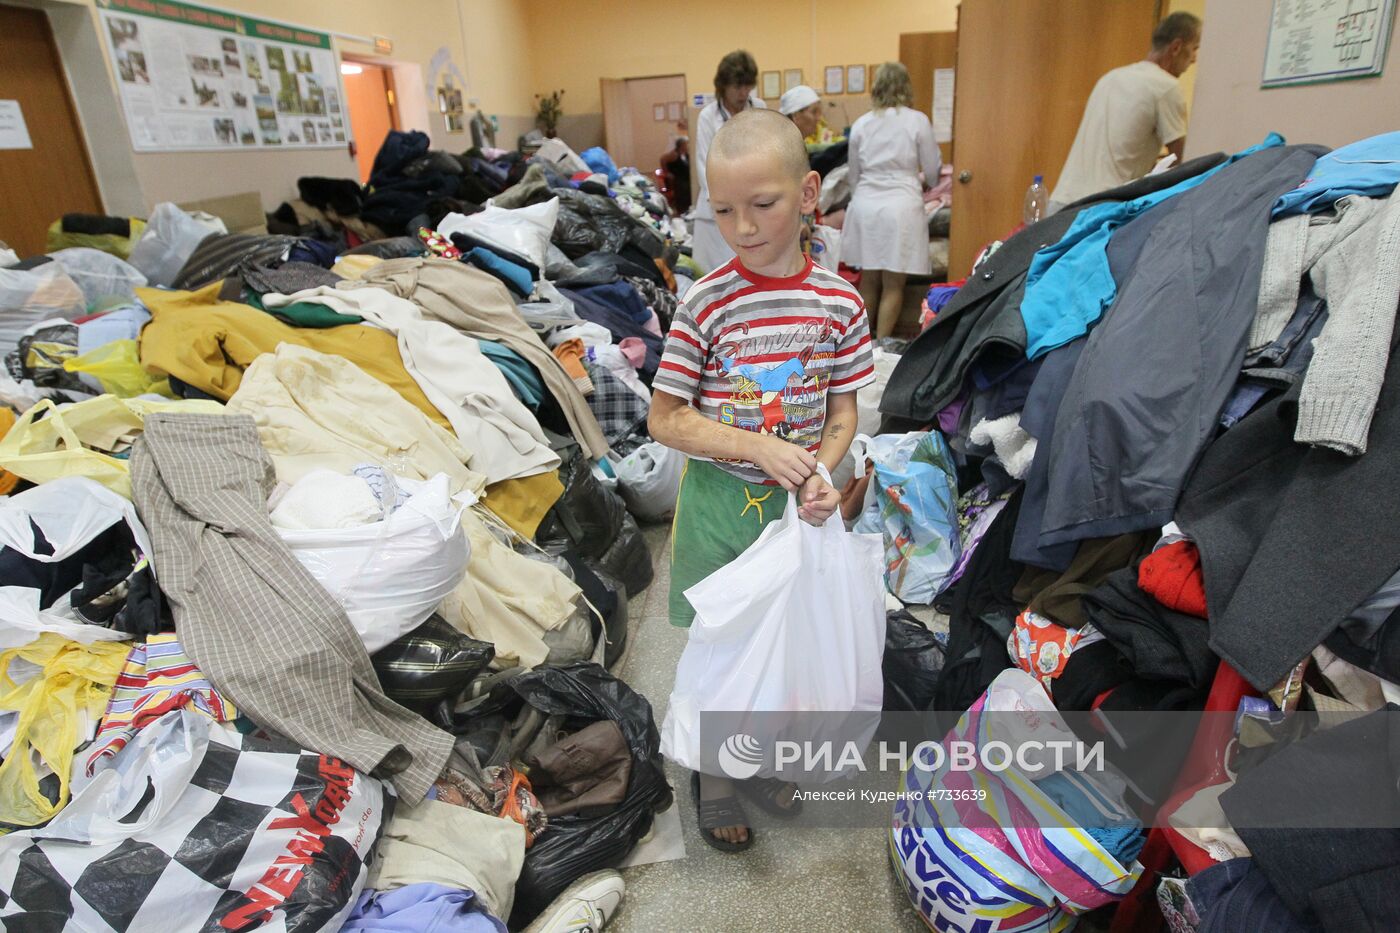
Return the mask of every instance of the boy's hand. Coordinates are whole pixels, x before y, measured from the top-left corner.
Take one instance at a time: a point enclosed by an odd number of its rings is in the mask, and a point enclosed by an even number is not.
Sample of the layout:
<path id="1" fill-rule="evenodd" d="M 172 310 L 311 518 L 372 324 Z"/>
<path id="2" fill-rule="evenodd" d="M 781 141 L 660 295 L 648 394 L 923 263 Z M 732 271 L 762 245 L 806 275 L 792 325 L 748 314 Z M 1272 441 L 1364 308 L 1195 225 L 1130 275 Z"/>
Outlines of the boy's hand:
<path id="1" fill-rule="evenodd" d="M 803 448 L 775 437 L 764 435 L 754 435 L 755 443 L 751 461 L 789 492 L 795 492 L 814 474 L 817 462 L 815 456 Z"/>
<path id="2" fill-rule="evenodd" d="M 813 526 L 822 526 L 840 505 L 840 494 L 821 474 L 813 473 L 802 486 L 798 497 L 799 505 L 799 517 Z"/>

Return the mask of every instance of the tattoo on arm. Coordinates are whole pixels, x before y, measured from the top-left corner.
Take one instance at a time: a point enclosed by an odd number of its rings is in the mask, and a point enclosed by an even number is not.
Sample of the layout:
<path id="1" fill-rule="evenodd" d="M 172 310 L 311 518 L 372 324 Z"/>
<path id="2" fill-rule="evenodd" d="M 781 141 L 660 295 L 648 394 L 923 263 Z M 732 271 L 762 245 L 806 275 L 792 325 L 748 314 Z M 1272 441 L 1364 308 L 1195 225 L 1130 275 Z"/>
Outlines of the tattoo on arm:
<path id="1" fill-rule="evenodd" d="M 826 436 L 833 437 L 838 436 L 845 431 L 846 425 L 840 421 L 827 425 L 822 433 Z"/>

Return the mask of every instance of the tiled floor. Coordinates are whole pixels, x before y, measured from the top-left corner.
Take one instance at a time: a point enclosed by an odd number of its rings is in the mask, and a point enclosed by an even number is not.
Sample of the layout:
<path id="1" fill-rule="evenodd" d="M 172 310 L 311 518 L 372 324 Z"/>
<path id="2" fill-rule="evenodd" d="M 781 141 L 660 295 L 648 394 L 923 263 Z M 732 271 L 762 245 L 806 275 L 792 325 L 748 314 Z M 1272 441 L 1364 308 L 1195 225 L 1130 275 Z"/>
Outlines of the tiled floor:
<path id="1" fill-rule="evenodd" d="M 728 933 L 831 930 L 926 931 L 896 883 L 890 867 L 887 833 L 876 827 L 861 831 L 805 828 L 799 824 L 760 825 L 754 846 L 744 854 L 726 854 L 710 848 L 699 837 L 686 773 L 668 762 L 668 774 L 677 793 L 687 854 L 686 858 L 625 869 L 627 892 L 623 907 L 608 929 L 613 933 L 687 933 L 713 930 Z M 652 703 L 658 724 L 663 718 L 686 633 L 669 625 L 666 613 L 668 587 L 668 527 L 658 526 L 645 530 L 657 571 L 653 586 L 633 600 L 629 608 L 632 641 L 620 675 Z"/>

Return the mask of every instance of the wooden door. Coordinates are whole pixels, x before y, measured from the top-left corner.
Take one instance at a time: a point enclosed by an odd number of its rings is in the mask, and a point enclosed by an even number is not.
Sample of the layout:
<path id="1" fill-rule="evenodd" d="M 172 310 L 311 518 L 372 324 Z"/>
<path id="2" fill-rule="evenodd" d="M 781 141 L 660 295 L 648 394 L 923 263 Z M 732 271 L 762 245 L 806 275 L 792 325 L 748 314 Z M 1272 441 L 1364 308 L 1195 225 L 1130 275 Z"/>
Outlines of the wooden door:
<path id="1" fill-rule="evenodd" d="M 964 277 L 977 253 L 987 242 L 1004 237 L 1020 223 L 1025 192 L 1035 174 L 1043 174 L 1046 187 L 1052 191 L 1075 136 L 1087 97 L 1102 73 L 1143 58 L 1150 48 L 1150 35 L 1159 17 L 1159 0 L 962 0 L 959 19 L 954 129 L 957 152 L 949 263 L 949 278 Z"/>
<path id="2" fill-rule="evenodd" d="M 604 128 L 604 147 L 611 155 L 623 151 L 631 151 L 632 141 L 632 124 L 626 79 L 601 78 L 600 83 Z"/>
<path id="3" fill-rule="evenodd" d="M 932 108 L 935 71 L 941 69 L 955 69 L 957 58 L 957 31 L 942 32 L 909 33 L 901 34 L 899 42 L 899 60 L 909 71 L 914 92 L 914 108 L 933 118 Z M 940 143 L 941 156 L 945 164 L 954 164 L 954 142 Z M 868 79 L 873 81 L 873 73 Z"/>
<path id="4" fill-rule="evenodd" d="M 342 69 L 347 108 L 361 182 L 368 182 L 375 157 L 390 131 L 398 128 L 392 98 L 392 75 L 388 69 L 365 62 L 346 62 L 350 70 Z"/>
<path id="5" fill-rule="evenodd" d="M 32 144 L 32 149 L 0 149 L 0 237 L 22 256 L 44 252 L 48 225 L 68 212 L 104 213 L 85 141 L 46 14 L 42 10 L 0 6 L 0 100 L 18 101 Z"/>
<path id="6" fill-rule="evenodd" d="M 683 110 L 686 93 L 686 80 L 684 74 L 627 79 L 626 83 L 631 129 L 630 146 L 624 150 L 608 150 L 618 166 L 628 165 L 638 168 L 643 175 L 650 176 L 660 166 L 660 157 L 672 148 L 677 131 L 676 121 L 667 118 L 667 106 L 674 102 L 680 102 Z M 661 107 L 661 120 L 656 119 L 656 107 Z"/>

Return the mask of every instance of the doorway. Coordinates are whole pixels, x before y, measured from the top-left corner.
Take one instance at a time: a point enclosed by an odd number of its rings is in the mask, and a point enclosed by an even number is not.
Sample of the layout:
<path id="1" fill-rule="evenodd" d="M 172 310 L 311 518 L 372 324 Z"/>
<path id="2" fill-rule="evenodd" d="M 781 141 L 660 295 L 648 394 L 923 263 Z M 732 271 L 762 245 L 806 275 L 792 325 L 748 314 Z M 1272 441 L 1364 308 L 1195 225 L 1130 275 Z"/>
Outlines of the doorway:
<path id="1" fill-rule="evenodd" d="M 0 148 L 0 237 L 22 256 L 42 253 L 46 246 L 46 227 L 66 213 L 103 214 L 103 206 L 83 135 L 47 15 L 42 10 L 0 6 L 0 60 L 6 64 L 0 71 L 0 100 L 15 102 L 28 136 L 28 148 Z M 15 132 L 8 132 L 6 145 L 24 145 Z M 15 118 L 12 106 L 5 125 L 13 131 Z"/>
<path id="2" fill-rule="evenodd" d="M 372 62 L 348 59 L 342 59 L 341 70 L 351 128 L 354 155 L 356 159 L 362 184 L 368 182 L 375 157 L 380 147 L 391 130 L 401 129 L 393 72 L 390 68 Z"/>
<path id="3" fill-rule="evenodd" d="M 672 148 L 679 131 L 676 123 L 687 115 L 685 76 L 677 74 L 624 79 L 601 79 L 605 140 L 605 146 L 617 165 L 637 167 L 642 174 L 649 176 L 659 167 L 660 157 Z"/>
<path id="4" fill-rule="evenodd" d="M 1086 102 L 1095 83 L 1106 72 L 1144 57 L 1164 3 L 1158 0 L 974 0 L 963 0 L 959 8 L 953 130 L 957 153 L 950 237 L 949 276 L 954 279 L 966 276 L 977 253 L 992 240 L 1005 238 L 1021 221 L 1024 194 L 1034 175 L 1042 175 L 1047 189 L 1052 191 L 1073 141 Z"/>

